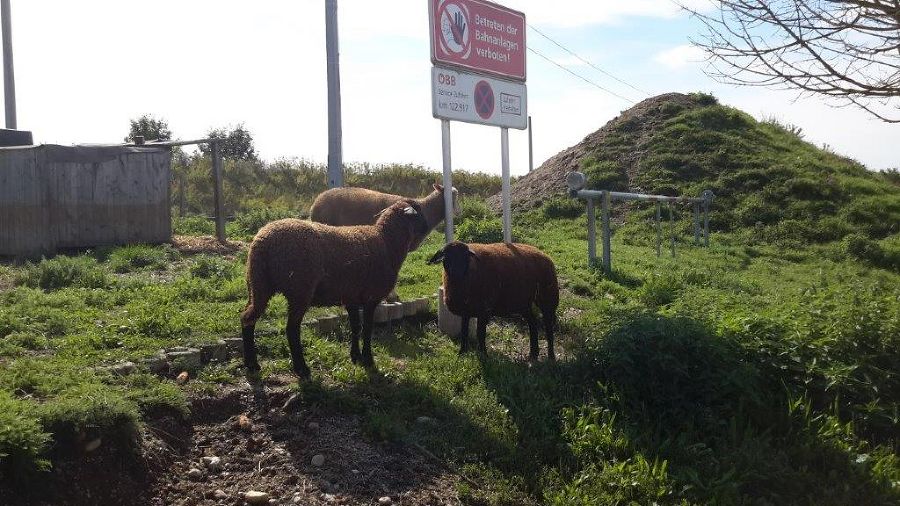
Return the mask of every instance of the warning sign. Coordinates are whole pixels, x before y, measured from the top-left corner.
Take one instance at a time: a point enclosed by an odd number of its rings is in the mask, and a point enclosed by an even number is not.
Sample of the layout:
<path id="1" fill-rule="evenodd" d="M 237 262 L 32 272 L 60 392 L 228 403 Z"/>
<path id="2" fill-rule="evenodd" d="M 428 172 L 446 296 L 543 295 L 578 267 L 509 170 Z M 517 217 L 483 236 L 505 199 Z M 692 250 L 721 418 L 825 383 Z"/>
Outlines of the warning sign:
<path id="1" fill-rule="evenodd" d="M 471 73 L 458 71 L 440 67 L 432 67 L 432 96 L 433 116 L 437 118 L 519 129 L 525 129 L 527 125 L 527 93 L 525 84 L 490 78 Z"/>
<path id="2" fill-rule="evenodd" d="M 526 27 L 524 14 L 485 0 L 430 0 L 430 14 L 432 57 L 432 63 L 460 67 L 480 73 L 486 73 L 523 82 L 526 77 Z"/>

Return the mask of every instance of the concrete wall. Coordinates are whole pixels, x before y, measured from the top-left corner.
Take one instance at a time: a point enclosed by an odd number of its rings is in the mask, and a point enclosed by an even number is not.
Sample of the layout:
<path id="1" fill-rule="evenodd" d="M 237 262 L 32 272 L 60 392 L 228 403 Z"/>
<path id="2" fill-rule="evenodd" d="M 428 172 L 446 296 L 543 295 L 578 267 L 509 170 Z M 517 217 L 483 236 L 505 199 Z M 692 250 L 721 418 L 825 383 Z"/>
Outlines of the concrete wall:
<path id="1" fill-rule="evenodd" d="M 135 243 L 161 243 L 171 239 L 171 221 L 169 201 L 171 153 L 168 148 L 146 148 L 115 146 L 80 146 L 72 147 L 44 145 L 14 148 L 0 148 L 0 256 L 32 257 L 51 254 L 62 248 L 76 248 Z"/>

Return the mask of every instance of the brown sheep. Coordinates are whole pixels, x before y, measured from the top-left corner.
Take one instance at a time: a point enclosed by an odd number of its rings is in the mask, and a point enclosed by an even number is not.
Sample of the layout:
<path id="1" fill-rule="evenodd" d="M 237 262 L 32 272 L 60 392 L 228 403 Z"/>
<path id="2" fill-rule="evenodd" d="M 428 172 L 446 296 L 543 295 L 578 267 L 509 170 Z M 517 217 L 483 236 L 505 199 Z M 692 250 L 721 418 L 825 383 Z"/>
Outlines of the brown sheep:
<path id="1" fill-rule="evenodd" d="M 299 329 L 309 307 L 342 305 L 347 309 L 351 325 L 350 354 L 352 362 L 374 367 L 370 342 L 374 309 L 394 287 L 400 269 L 416 237 L 424 232 L 426 223 L 417 203 L 398 202 L 383 211 L 374 225 L 337 227 L 295 219 L 278 220 L 265 225 L 256 235 L 249 249 L 247 264 L 248 303 L 241 316 L 245 367 L 252 371 L 259 371 L 254 335 L 255 323 L 262 316 L 271 297 L 281 292 L 288 301 L 288 316 L 286 330 L 294 371 L 300 378 L 309 378 L 310 372 L 305 362 Z M 361 354 L 359 349 L 360 307 L 363 314 L 362 330 L 364 343 Z"/>
<path id="2" fill-rule="evenodd" d="M 366 225 L 375 223 L 375 214 L 399 201 L 415 202 L 419 204 L 429 229 L 416 240 L 412 249 L 416 249 L 427 236 L 445 218 L 445 210 L 442 185 L 433 184 L 434 191 L 424 198 L 415 199 L 361 188 L 346 187 L 329 189 L 317 196 L 310 209 L 310 220 L 317 222 L 335 226 Z M 458 191 L 453 187 L 454 214 L 458 213 Z"/>
<path id="3" fill-rule="evenodd" d="M 554 331 L 557 319 L 556 312 L 559 301 L 559 290 L 555 267 L 552 259 L 535 247 L 523 244 L 468 244 L 457 241 L 447 245 L 436 253 L 428 262 L 432 265 L 442 261 L 444 269 L 443 278 L 444 302 L 449 310 L 462 318 L 462 329 L 460 339 L 460 354 L 468 351 L 469 318 L 477 317 L 478 351 L 486 353 L 485 337 L 488 321 L 491 317 L 521 315 L 528 323 L 530 334 L 530 361 L 536 361 L 539 353 L 538 340 L 538 322 L 533 309 L 536 304 L 542 313 L 548 348 L 548 360 L 555 360 L 554 343 Z"/>

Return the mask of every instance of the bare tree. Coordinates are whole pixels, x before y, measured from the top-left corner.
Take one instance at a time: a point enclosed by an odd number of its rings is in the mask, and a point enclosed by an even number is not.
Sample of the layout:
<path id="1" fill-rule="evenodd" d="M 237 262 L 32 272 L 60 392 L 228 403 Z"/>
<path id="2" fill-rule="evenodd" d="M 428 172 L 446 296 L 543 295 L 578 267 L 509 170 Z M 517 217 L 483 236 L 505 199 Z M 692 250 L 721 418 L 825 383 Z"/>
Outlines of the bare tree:
<path id="1" fill-rule="evenodd" d="M 704 13 L 688 7 L 684 7 L 704 23 L 707 29 L 701 38 L 691 41 L 709 54 L 707 73 L 718 80 L 733 84 L 782 87 L 835 98 L 839 105 L 854 105 L 887 122 L 900 123 L 900 0 L 713 0 L 719 7 L 716 14 Z"/>

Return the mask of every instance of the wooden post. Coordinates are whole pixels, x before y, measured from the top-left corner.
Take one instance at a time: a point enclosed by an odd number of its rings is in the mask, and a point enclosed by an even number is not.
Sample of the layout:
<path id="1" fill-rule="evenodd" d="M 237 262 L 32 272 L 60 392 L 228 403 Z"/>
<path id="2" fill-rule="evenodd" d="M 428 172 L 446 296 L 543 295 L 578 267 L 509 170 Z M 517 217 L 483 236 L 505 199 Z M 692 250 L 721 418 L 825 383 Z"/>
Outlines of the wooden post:
<path id="1" fill-rule="evenodd" d="M 661 204 L 658 200 L 655 203 L 655 216 L 656 238 L 656 253 L 658 258 L 661 257 L 661 244 L 662 240 L 661 217 Z"/>
<path id="2" fill-rule="evenodd" d="M 588 235 L 588 248 L 589 264 L 593 264 L 596 260 L 596 235 L 595 212 L 594 200 L 591 198 L 587 198 L 586 203 L 587 207 L 586 211 L 587 215 Z"/>
<path id="3" fill-rule="evenodd" d="M 700 228 L 700 203 L 694 203 L 693 208 L 694 239 L 694 244 L 699 246 L 700 242 L 700 237 L 701 233 Z"/>
<path id="4" fill-rule="evenodd" d="M 676 256 L 676 247 L 675 226 L 674 213 L 673 208 L 671 200 L 668 204 L 668 209 L 670 217 L 671 246 L 672 257 L 675 258 Z"/>
<path id="5" fill-rule="evenodd" d="M 604 271 L 609 275 L 611 272 L 611 251 L 610 242 L 611 236 L 609 218 L 610 196 L 609 191 L 604 190 L 602 195 L 601 210 L 602 214 L 603 266 Z"/>
<path id="6" fill-rule="evenodd" d="M 220 243 L 224 244 L 226 241 L 223 204 L 222 177 L 222 167 L 221 148 L 218 140 L 211 142 L 212 168 L 214 183 L 214 201 L 215 211 L 216 233 L 217 238 Z"/>

